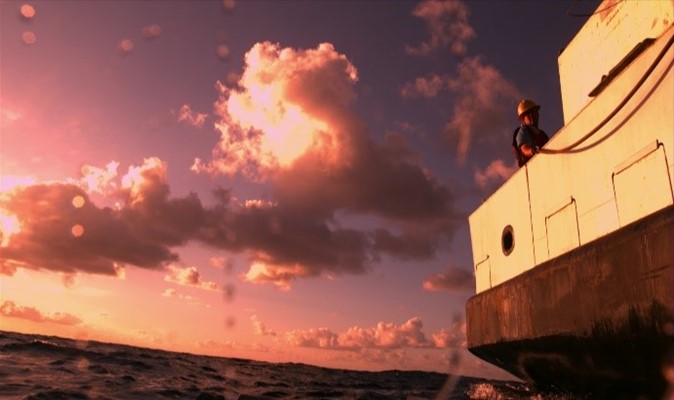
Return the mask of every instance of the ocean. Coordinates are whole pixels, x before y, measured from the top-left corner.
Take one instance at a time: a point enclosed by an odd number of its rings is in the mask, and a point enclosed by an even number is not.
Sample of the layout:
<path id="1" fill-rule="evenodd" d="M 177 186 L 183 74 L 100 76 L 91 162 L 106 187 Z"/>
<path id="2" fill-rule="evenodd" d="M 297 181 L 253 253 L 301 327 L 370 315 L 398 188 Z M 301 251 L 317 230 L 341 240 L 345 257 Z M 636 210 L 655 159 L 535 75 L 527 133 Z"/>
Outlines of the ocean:
<path id="1" fill-rule="evenodd" d="M 273 399 L 352 399 L 357 400 L 392 399 L 415 400 L 427 399 L 544 400 L 572 400 L 580 397 L 561 393 L 539 393 L 524 383 L 513 381 L 499 381 L 419 371 L 396 371 L 373 372 L 331 369 L 295 363 L 271 363 L 249 360 L 195 355 L 91 341 L 79 341 L 49 336 L 32 335 L 0 331 L 0 399 L 50 400 L 57 399 L 223 399 L 232 400 Z"/>

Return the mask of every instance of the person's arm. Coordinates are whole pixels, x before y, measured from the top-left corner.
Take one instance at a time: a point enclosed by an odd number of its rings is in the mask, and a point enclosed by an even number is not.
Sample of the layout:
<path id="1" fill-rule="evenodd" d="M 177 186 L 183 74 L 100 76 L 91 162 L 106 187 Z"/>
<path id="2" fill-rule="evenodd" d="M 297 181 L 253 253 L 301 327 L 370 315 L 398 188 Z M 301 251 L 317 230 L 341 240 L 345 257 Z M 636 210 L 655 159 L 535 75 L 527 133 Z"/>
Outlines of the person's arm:
<path id="1" fill-rule="evenodd" d="M 537 153 L 537 148 L 534 143 L 530 133 L 527 127 L 522 127 L 518 133 L 516 139 L 516 141 L 521 151 L 527 158 L 531 158 L 535 154 Z"/>
<path id="2" fill-rule="evenodd" d="M 533 155 L 537 154 L 538 150 L 536 146 L 525 143 L 523 143 L 520 147 L 521 150 L 523 154 L 527 157 L 533 157 Z"/>

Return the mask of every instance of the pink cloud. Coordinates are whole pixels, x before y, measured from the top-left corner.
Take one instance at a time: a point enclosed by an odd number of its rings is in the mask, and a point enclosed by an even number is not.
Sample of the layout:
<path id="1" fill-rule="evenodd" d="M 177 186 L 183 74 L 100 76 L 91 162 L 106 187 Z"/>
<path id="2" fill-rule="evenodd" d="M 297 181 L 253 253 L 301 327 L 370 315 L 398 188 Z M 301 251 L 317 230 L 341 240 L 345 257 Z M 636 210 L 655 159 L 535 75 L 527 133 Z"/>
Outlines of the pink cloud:
<path id="1" fill-rule="evenodd" d="M 454 104 L 451 118 L 444 127 L 443 138 L 451 145 L 456 148 L 456 156 L 459 163 L 463 164 L 475 141 L 482 146 L 507 146 L 506 130 L 502 127 L 511 125 L 512 117 L 512 110 L 510 106 L 514 104 L 519 95 L 517 90 L 511 83 L 507 81 L 495 67 L 489 65 L 485 65 L 479 57 L 465 58 L 459 66 L 457 75 L 448 80 L 448 89 L 457 96 Z"/>
<path id="2" fill-rule="evenodd" d="M 215 282 L 202 280 L 201 276 L 196 267 L 181 268 L 173 264 L 167 266 L 167 274 L 164 279 L 167 282 L 175 283 L 181 285 L 194 287 L 205 290 L 217 290 L 218 286 Z"/>
<path id="3" fill-rule="evenodd" d="M 425 41 L 416 47 L 408 46 L 405 49 L 407 54 L 419 56 L 426 56 L 436 51 L 441 48 L 448 48 L 452 54 L 462 56 L 466 51 L 466 43 L 475 36 L 475 32 L 468 22 L 468 9 L 463 2 L 456 0 L 452 1 L 424 0 L 413 11 L 412 15 L 424 20 L 429 30 L 430 37 Z"/>
<path id="4" fill-rule="evenodd" d="M 0 315 L 7 317 L 23 319 L 40 323 L 52 323 L 64 325 L 78 325 L 82 323 L 82 320 L 72 314 L 59 312 L 51 314 L 46 314 L 33 307 L 19 306 L 12 301 L 6 300 L 0 306 Z"/>
<path id="5" fill-rule="evenodd" d="M 189 105 L 183 105 L 179 111 L 177 117 L 177 121 L 193 126 L 202 128 L 208 116 L 207 114 L 194 112 Z"/>
<path id="6" fill-rule="evenodd" d="M 379 322 L 375 327 L 352 327 L 342 333 L 335 333 L 326 328 L 313 328 L 306 330 L 297 330 L 289 331 L 284 334 L 285 339 L 292 345 L 300 347 L 311 347 L 324 349 L 357 351 L 361 352 L 378 350 L 391 351 L 407 348 L 445 348 L 461 344 L 465 334 L 465 328 L 462 332 L 461 327 L 455 324 L 450 331 L 443 329 L 433 334 L 431 340 L 422 332 L 423 324 L 420 318 L 414 317 L 402 324 Z"/>
<path id="7" fill-rule="evenodd" d="M 117 189 L 116 184 L 114 180 L 117 176 L 117 170 L 120 163 L 113 161 L 105 165 L 105 169 L 90 165 L 84 165 L 81 169 L 82 177 L 80 181 L 84 186 L 88 193 L 100 193 L 104 194 L 109 193 Z"/>
<path id="8" fill-rule="evenodd" d="M 256 315 L 252 315 L 254 316 L 251 316 L 251 322 L 252 322 L 255 334 L 261 336 L 277 336 L 276 332 L 266 327 L 266 326 Z"/>
<path id="9" fill-rule="evenodd" d="M 165 270 L 172 282 L 212 289 L 216 286 L 213 282 L 201 282 L 196 269 L 175 267 L 180 258 L 172 249 L 191 241 L 197 241 L 227 252 L 247 253 L 251 262 L 243 276 L 247 282 L 272 284 L 283 290 L 289 290 L 295 279 L 343 274 L 361 274 L 384 253 L 406 260 L 431 258 L 438 247 L 438 241 L 450 236 L 457 219 L 451 205 L 450 192 L 418 165 L 406 142 L 395 135 L 389 135 L 386 143 L 376 146 L 365 137 L 359 137 L 362 145 L 353 147 L 351 162 L 347 165 L 333 166 L 334 170 L 308 167 L 320 165 L 322 160 L 304 156 L 294 167 L 281 171 L 272 182 L 275 201 L 236 201 L 226 189 L 214 190 L 215 205 L 206 208 L 195 194 L 172 198 L 166 179 L 166 164 L 156 158 L 147 158 L 140 166 L 131 166 L 123 176 L 117 176 L 117 163 L 111 163 L 105 168 L 87 167 L 82 171 L 86 178 L 60 182 L 38 183 L 31 181 L 2 192 L 0 199 L 0 213 L 7 226 L 2 227 L 2 248 L 0 264 L 3 275 L 11 275 L 19 267 L 74 273 L 93 273 L 123 277 L 126 266 Z M 341 210 L 377 216 L 386 227 L 364 230 L 338 226 L 335 214 Z M 87 191 L 100 192 L 104 199 L 116 204 L 114 208 L 98 207 Z"/>
<path id="10" fill-rule="evenodd" d="M 229 175 L 241 173 L 250 177 L 260 178 L 280 167 L 288 167 L 299 157 L 311 150 L 322 152 L 323 156 L 335 158 L 339 149 L 339 138 L 334 135 L 326 124 L 326 117 L 321 109 L 326 105 L 328 110 L 337 105 L 346 106 L 355 96 L 351 85 L 358 79 L 355 67 L 329 43 L 322 43 L 316 49 L 296 50 L 268 42 L 256 43 L 245 56 L 245 69 L 236 86 L 229 87 L 218 82 L 220 98 L 215 105 L 220 121 L 215 124 L 221 135 L 220 143 L 213 153 L 213 160 L 207 163 L 195 159 L 194 170 Z"/>
<path id="11" fill-rule="evenodd" d="M 443 87 L 445 83 L 445 78 L 436 74 L 434 74 L 427 77 L 416 77 L 413 82 L 404 84 L 401 90 L 401 96 L 404 98 L 427 97 L 429 98 L 436 97 Z"/>
<path id="12" fill-rule="evenodd" d="M 471 270 L 469 271 L 455 267 L 450 267 L 446 272 L 435 274 L 427 278 L 423 283 L 423 288 L 428 291 L 470 291 L 474 290 L 474 276 Z"/>
<path id="13" fill-rule="evenodd" d="M 294 279 L 346 273 L 363 273 L 381 252 L 407 258 L 430 257 L 437 248 L 437 243 L 452 234 L 457 219 L 451 193 L 421 166 L 415 153 L 401 135 L 390 134 L 382 144 L 372 141 L 362 119 L 349 107 L 356 95 L 353 87 L 357 80 L 357 69 L 328 42 L 314 49 L 298 50 L 266 42 L 256 44 L 246 55 L 246 64 L 237 85 L 219 85 L 220 97 L 215 107 L 220 120 L 215 123 L 222 136 L 209 161 L 195 160 L 194 171 L 231 175 L 239 174 L 272 184 L 273 202 L 264 206 L 254 203 L 234 204 L 229 200 L 205 219 L 215 223 L 206 226 L 200 239 L 221 249 L 251 252 L 253 260 L 244 278 L 251 282 L 267 282 L 287 291 Z M 372 232 L 339 227 L 335 215 L 342 210 L 352 214 L 371 215 L 381 219 L 385 226 Z"/>
<path id="14" fill-rule="evenodd" d="M 474 176 L 476 184 L 482 188 L 485 188 L 489 183 L 494 182 L 498 183 L 503 182 L 515 173 L 519 169 L 515 160 L 510 165 L 506 165 L 504 161 L 500 159 L 492 161 L 484 170 L 476 170 Z"/>
<path id="15" fill-rule="evenodd" d="M 21 267 L 59 271 L 69 273 L 82 272 L 122 276 L 126 264 L 145 268 L 160 269 L 169 263 L 178 260 L 178 255 L 172 252 L 170 248 L 184 243 L 199 228 L 204 210 L 195 195 L 169 199 L 169 187 L 165 183 L 165 168 L 159 159 L 148 159 L 141 167 L 130 167 L 129 173 L 122 178 L 122 186 L 112 194 L 123 204 L 117 209 L 99 208 L 94 203 L 79 181 L 26 184 L 3 192 L 0 198 L 0 211 L 5 215 L 11 215 L 19 222 L 20 230 L 10 236 L 2 250 L 0 261 L 3 271 Z"/>
<path id="16" fill-rule="evenodd" d="M 466 327 L 466 322 L 459 318 L 454 320 L 449 330 L 443 328 L 439 331 L 433 334 L 432 337 L 435 347 L 440 348 L 467 348 Z"/>

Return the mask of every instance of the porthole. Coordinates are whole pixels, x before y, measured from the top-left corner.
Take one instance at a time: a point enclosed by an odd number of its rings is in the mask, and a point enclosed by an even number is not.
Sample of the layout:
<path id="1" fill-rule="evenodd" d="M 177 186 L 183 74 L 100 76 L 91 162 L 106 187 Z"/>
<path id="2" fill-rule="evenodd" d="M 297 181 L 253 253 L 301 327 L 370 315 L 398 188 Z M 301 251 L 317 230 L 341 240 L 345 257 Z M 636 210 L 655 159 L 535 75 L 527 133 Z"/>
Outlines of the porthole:
<path id="1" fill-rule="evenodd" d="M 501 240 L 503 254 L 507 256 L 512 253 L 515 244 L 514 233 L 513 229 L 511 225 L 507 225 L 503 230 Z"/>

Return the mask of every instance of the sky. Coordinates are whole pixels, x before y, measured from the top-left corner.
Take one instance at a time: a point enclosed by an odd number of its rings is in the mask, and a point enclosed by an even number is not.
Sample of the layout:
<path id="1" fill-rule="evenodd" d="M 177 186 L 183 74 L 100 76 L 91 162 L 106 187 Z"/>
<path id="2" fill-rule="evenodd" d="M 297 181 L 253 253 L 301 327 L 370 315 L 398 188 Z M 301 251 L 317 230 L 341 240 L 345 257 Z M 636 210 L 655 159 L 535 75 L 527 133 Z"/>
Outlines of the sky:
<path id="1" fill-rule="evenodd" d="M 556 58 L 587 18 L 579 15 L 596 9 L 597 1 L 313 1 L 269 0 L 89 2 L 71 1 L 0 2 L 0 329 L 118 343 L 192 353 L 363 370 L 413 369 L 506 379 L 506 373 L 477 359 L 466 350 L 465 303 L 475 292 L 467 216 L 517 169 L 510 145 L 518 100 L 527 97 L 541 105 L 541 127 L 551 136 L 563 126 Z"/>

